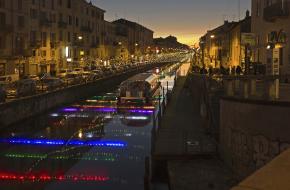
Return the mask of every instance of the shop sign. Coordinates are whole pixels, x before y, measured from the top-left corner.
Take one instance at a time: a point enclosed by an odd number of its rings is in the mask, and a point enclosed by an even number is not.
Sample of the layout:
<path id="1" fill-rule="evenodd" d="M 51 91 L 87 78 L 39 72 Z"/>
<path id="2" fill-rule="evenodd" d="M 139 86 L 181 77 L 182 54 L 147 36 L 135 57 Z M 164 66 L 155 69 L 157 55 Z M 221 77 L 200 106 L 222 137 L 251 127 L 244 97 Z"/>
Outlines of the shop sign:
<path id="1" fill-rule="evenodd" d="M 281 29 L 280 31 L 272 31 L 272 32 L 268 34 L 268 43 L 279 44 L 283 44 L 287 43 L 287 33 Z"/>
<path id="2" fill-rule="evenodd" d="M 256 46 L 256 35 L 253 33 L 242 33 L 241 36 L 241 44 L 244 45 L 248 45 L 253 47 Z"/>
<path id="3" fill-rule="evenodd" d="M 280 49 L 277 48 L 273 49 L 267 50 L 267 75 L 279 75 L 279 61 L 280 57 L 279 50 Z"/>

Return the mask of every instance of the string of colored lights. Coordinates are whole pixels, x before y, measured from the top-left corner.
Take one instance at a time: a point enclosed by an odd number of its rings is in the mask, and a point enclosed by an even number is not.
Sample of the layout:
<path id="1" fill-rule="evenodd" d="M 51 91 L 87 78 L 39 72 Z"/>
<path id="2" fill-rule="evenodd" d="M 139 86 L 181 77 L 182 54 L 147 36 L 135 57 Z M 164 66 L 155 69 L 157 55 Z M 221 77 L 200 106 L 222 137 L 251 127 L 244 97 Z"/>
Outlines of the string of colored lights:
<path id="1" fill-rule="evenodd" d="M 77 112 L 89 110 L 89 111 L 104 112 L 117 112 L 117 108 L 109 107 L 100 107 L 96 106 L 98 107 L 92 106 L 86 106 L 83 108 L 65 108 L 61 111 L 64 112 Z M 137 109 L 129 109 L 125 111 L 128 111 L 126 112 L 135 113 L 153 113 L 153 110 Z"/>
<path id="2" fill-rule="evenodd" d="M 100 182 L 104 182 L 109 180 L 110 178 L 107 176 L 98 176 L 78 175 L 56 175 L 56 176 L 45 174 L 21 174 L 17 174 L 0 172 L 0 180 L 17 181 L 26 181 L 39 182 L 58 181 L 76 181 L 74 182 L 81 181 L 85 181 Z"/>
<path id="3" fill-rule="evenodd" d="M 9 138 L 7 139 L 0 139 L 0 143 L 18 144 L 29 145 L 53 145 L 58 146 L 62 145 L 73 146 L 85 146 L 104 147 L 115 147 L 122 148 L 127 146 L 127 143 L 120 141 L 98 141 L 90 140 L 86 141 L 76 140 L 68 140 L 70 141 L 63 140 L 59 140 L 35 139 L 27 139 L 21 138 L 23 139 L 17 138 Z"/>
<path id="4" fill-rule="evenodd" d="M 98 105 L 73 105 L 73 108 L 79 108 L 83 109 L 88 108 L 108 108 L 123 109 L 136 109 L 149 110 L 153 110 L 156 108 L 153 106 L 114 106 Z"/>

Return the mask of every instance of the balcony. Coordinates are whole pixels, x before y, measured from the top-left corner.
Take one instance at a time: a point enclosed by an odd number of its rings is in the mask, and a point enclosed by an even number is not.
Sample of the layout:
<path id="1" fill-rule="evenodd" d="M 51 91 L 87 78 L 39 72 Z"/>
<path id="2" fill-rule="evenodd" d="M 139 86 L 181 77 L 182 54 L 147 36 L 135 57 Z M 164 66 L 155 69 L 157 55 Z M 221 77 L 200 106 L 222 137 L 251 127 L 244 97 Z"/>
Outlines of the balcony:
<path id="1" fill-rule="evenodd" d="M 13 32 L 13 26 L 11 25 L 10 25 L 5 24 L 1 25 L 0 29 L 0 33 L 9 33 Z"/>
<path id="2" fill-rule="evenodd" d="M 67 28 L 67 24 L 68 23 L 61 21 L 58 22 L 58 27 L 61 28 Z"/>
<path id="3" fill-rule="evenodd" d="M 276 19 L 281 18 L 288 18 L 289 16 L 289 4 L 286 0 L 285 2 L 278 2 L 273 4 L 269 6 L 264 8 L 264 20 L 268 21 L 269 22 L 274 22 Z"/>
<path id="4" fill-rule="evenodd" d="M 89 27 L 87 26 L 82 26 L 81 29 L 82 32 L 91 33 L 94 31 Z"/>

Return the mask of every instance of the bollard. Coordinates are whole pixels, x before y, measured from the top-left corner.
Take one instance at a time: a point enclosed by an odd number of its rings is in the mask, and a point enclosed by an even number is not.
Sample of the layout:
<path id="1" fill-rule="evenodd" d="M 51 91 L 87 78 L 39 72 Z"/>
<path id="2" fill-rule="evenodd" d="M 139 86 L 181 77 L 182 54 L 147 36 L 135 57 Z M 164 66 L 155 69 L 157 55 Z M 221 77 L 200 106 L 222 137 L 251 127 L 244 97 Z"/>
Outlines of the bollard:
<path id="1" fill-rule="evenodd" d="M 234 96 L 233 84 L 233 80 L 225 80 L 226 95 L 229 96 Z"/>
<path id="2" fill-rule="evenodd" d="M 257 94 L 257 83 L 256 79 L 250 79 L 250 96 L 256 96 Z"/>
<path id="3" fill-rule="evenodd" d="M 243 94 L 243 98 L 248 99 L 249 97 L 249 81 L 247 79 L 243 79 L 242 83 L 243 81 L 242 85 L 243 83 L 243 90 L 242 88 L 243 91 L 242 96 Z"/>
<path id="4" fill-rule="evenodd" d="M 280 85 L 279 83 L 279 79 L 272 79 L 268 80 L 266 88 L 268 97 L 270 100 L 279 99 L 279 92 L 280 88 L 279 85 Z"/>

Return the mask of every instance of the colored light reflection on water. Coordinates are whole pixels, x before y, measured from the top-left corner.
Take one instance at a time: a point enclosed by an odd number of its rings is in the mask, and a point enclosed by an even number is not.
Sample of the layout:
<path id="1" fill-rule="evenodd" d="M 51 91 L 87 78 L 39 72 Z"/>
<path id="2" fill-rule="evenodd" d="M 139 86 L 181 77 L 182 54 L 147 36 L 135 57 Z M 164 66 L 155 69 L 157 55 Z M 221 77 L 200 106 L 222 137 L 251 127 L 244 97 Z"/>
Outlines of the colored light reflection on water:
<path id="1" fill-rule="evenodd" d="M 41 181 L 45 182 L 52 181 L 86 181 L 103 182 L 108 181 L 110 178 L 107 176 L 98 176 L 78 175 L 57 175 L 39 174 L 17 174 L 2 172 L 0 172 L 0 180 L 4 180 L 23 181 L 33 181 L 31 182 Z"/>
<path id="2" fill-rule="evenodd" d="M 112 157 L 91 156 L 75 157 L 77 156 L 49 156 L 46 154 L 29 154 L 21 153 L 23 154 L 17 153 L 8 153 L 4 155 L 7 158 L 24 159 L 45 159 L 62 160 L 75 160 L 92 161 L 109 161 L 113 162 L 116 161 L 116 158 Z"/>
<path id="3" fill-rule="evenodd" d="M 107 147 L 118 147 L 120 148 L 125 147 L 128 145 L 124 142 L 120 141 L 89 141 L 73 140 L 69 141 L 63 140 L 56 140 L 36 139 L 27 139 L 21 138 L 23 139 L 13 138 L 10 138 L 6 139 L 0 139 L 0 142 L 3 143 L 15 144 L 32 145 L 53 145 L 57 146 L 61 145 L 80 146 L 88 146 Z"/>

